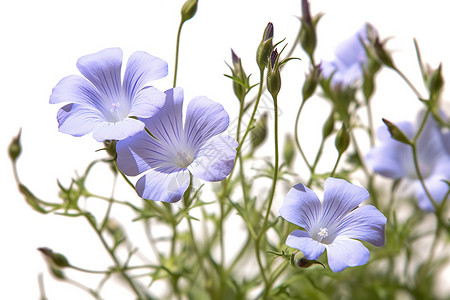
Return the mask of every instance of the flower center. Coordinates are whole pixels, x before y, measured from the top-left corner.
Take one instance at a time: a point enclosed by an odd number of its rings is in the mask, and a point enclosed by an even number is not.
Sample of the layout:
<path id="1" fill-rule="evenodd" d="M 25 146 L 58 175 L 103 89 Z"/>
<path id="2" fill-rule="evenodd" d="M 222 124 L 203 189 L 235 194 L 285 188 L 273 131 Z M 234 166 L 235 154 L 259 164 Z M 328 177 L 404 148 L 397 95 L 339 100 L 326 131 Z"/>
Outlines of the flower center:
<path id="1" fill-rule="evenodd" d="M 183 151 L 178 151 L 177 154 L 177 159 L 175 163 L 176 165 L 177 166 L 181 168 L 185 168 L 191 164 L 193 160 L 193 156 L 190 155 Z"/>
<path id="2" fill-rule="evenodd" d="M 318 238 L 318 242 L 321 242 L 322 243 L 325 238 L 328 237 L 329 233 L 328 235 L 328 229 L 326 228 L 320 228 L 319 232 L 317 234 Z"/>

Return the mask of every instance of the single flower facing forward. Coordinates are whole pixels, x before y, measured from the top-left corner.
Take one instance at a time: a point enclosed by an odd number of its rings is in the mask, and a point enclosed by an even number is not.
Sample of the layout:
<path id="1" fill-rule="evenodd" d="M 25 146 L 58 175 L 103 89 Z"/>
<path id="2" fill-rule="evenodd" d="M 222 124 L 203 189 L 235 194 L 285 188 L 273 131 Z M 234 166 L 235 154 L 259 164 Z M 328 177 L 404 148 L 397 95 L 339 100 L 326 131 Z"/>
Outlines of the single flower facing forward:
<path id="1" fill-rule="evenodd" d="M 327 79 L 332 75 L 331 82 L 332 86 L 341 85 L 345 87 L 355 83 L 357 81 L 362 79 L 363 75 L 363 68 L 368 62 L 366 51 L 362 43 L 368 41 L 368 31 L 376 35 L 376 31 L 370 24 L 366 23 L 358 32 L 346 40 L 337 47 L 335 51 L 335 58 L 331 61 L 324 61 L 321 63 L 322 71 L 322 75 Z"/>
<path id="2" fill-rule="evenodd" d="M 219 134 L 226 130 L 229 124 L 229 116 L 221 105 L 205 97 L 195 97 L 188 105 L 184 125 L 182 112 L 183 102 L 183 92 L 181 88 L 175 88 L 166 91 L 166 102 L 162 109 L 152 118 L 142 119 L 151 135 L 144 131 L 117 143 L 117 163 L 120 170 L 126 175 L 133 176 L 146 172 L 147 173 L 136 182 L 136 192 L 143 198 L 157 201 L 176 202 L 180 200 L 190 183 L 190 174 L 205 181 L 219 181 L 225 179 L 233 169 L 238 144 L 232 137 Z"/>
<path id="3" fill-rule="evenodd" d="M 327 249 L 329 267 L 334 272 L 339 272 L 348 267 L 363 265 L 367 263 L 370 255 L 369 251 L 359 240 L 365 241 L 379 247 L 384 245 L 385 239 L 385 230 L 386 218 L 378 209 L 371 205 L 359 205 L 368 198 L 369 194 L 364 188 L 356 186 L 344 180 L 329 177 L 325 182 L 323 202 L 321 202 L 314 192 L 302 184 L 298 184 L 291 188 L 286 196 L 283 204 L 279 211 L 280 215 L 286 220 L 307 230 L 295 230 L 289 235 L 286 241 L 287 246 L 300 250 L 308 260 L 316 260 Z"/>
<path id="4" fill-rule="evenodd" d="M 73 75 L 63 78 L 54 88 L 50 97 L 50 104 L 68 102 L 58 111 L 57 118 L 60 131 L 75 136 L 83 136 L 93 131 L 93 136 L 97 141 L 114 140 L 121 140 L 144 130 L 144 123 L 136 118 L 147 118 L 153 116 L 164 105 L 165 97 L 164 93 L 153 87 L 145 86 L 149 82 L 166 76 L 168 67 L 166 62 L 143 51 L 133 53 L 129 58 L 122 83 L 121 76 L 121 70 L 123 54 L 121 48 L 109 48 L 96 53 L 81 57 L 77 62 L 77 68 L 85 76 Z"/>
<path id="5" fill-rule="evenodd" d="M 386 177 L 394 179 L 404 179 L 406 184 L 413 192 L 418 201 L 418 205 L 425 211 L 433 211 L 434 207 L 423 187 L 419 179 L 415 165 L 411 146 L 400 142 L 392 138 L 387 128 L 384 125 L 377 130 L 377 136 L 379 143 L 368 152 L 366 156 L 366 163 L 374 172 Z M 416 149 L 418 166 L 425 185 L 428 191 L 437 204 L 441 203 L 447 195 L 449 188 L 445 180 L 450 181 L 450 155 L 446 148 L 450 143 L 450 135 L 444 134 L 439 126 L 433 117 L 429 116 L 416 143 Z M 421 125 L 424 115 L 422 111 L 418 116 L 415 123 L 407 121 L 399 122 L 395 124 L 408 138 L 412 140 Z"/>

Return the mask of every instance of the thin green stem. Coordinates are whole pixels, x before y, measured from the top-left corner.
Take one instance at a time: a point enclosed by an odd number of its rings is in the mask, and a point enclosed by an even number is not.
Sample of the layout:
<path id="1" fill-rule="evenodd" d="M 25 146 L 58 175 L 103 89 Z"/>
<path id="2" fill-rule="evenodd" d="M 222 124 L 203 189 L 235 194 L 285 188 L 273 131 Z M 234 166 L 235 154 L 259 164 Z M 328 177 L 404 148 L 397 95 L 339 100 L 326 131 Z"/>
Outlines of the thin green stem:
<path id="1" fill-rule="evenodd" d="M 180 40 L 182 27 L 184 23 L 185 22 L 180 22 L 180 23 L 177 34 L 176 44 L 175 63 L 174 72 L 173 87 L 176 87 L 177 76 L 178 72 L 178 66 L 179 52 Z"/>
<path id="2" fill-rule="evenodd" d="M 312 172 L 312 167 L 307 158 L 300 144 L 300 143 L 298 135 L 298 125 L 301 113 L 306 102 L 307 101 L 302 101 L 302 102 L 297 113 L 294 129 L 294 137 L 296 145 L 305 163 L 310 171 Z"/>
<path id="3" fill-rule="evenodd" d="M 406 77 L 404 73 L 395 67 L 393 70 L 397 72 L 400 77 L 406 82 L 411 89 L 416 95 L 420 100 L 424 99 L 420 93 L 415 87 L 410 80 Z"/>
<path id="4" fill-rule="evenodd" d="M 334 176 L 337 169 L 337 167 L 339 163 L 342 156 L 342 153 L 339 153 L 339 154 L 333 169 L 330 175 L 330 177 L 333 177 Z"/>

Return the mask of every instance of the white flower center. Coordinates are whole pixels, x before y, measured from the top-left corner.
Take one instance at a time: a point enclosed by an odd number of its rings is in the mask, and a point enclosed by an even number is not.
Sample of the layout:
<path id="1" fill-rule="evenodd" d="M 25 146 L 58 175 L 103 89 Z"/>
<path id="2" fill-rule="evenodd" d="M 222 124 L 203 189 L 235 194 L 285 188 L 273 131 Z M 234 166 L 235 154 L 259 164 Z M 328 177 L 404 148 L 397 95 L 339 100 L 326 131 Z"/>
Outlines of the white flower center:
<path id="1" fill-rule="evenodd" d="M 185 168 L 191 164 L 193 160 L 193 156 L 183 151 L 178 151 L 177 154 L 177 159 L 175 163 L 176 165 L 177 166 L 181 168 Z"/>
<path id="2" fill-rule="evenodd" d="M 320 228 L 320 229 L 317 235 L 319 236 L 320 242 L 325 238 L 328 236 L 328 229 L 326 228 Z"/>

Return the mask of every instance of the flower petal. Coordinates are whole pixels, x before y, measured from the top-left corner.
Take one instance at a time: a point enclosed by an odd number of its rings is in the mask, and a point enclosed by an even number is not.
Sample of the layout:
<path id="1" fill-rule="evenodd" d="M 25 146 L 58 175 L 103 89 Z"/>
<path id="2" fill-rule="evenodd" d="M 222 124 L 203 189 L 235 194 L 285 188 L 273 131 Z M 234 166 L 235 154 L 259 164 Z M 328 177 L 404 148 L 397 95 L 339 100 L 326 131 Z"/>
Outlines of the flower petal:
<path id="1" fill-rule="evenodd" d="M 118 142 L 116 147 L 117 155 L 117 163 L 120 170 L 125 174 L 131 176 L 135 176 L 148 170 L 154 167 L 158 171 L 165 172 L 167 173 L 175 169 L 174 165 L 171 161 L 174 155 L 170 150 L 167 145 L 152 137 L 146 132 L 144 131 L 133 136 Z"/>
<path id="2" fill-rule="evenodd" d="M 67 102 L 81 104 L 85 105 L 89 105 L 96 108 L 97 110 L 101 111 L 105 105 L 97 89 L 88 81 L 84 78 L 78 75 L 72 75 L 66 77 L 59 81 L 57 85 L 53 89 L 50 98 L 49 102 L 52 104 Z"/>
<path id="3" fill-rule="evenodd" d="M 96 128 L 104 122 L 104 121 L 100 113 L 94 109 L 83 105 L 75 104 L 71 103 L 64 106 L 59 110 L 57 114 L 57 118 L 59 126 L 59 131 L 74 136 L 82 136 L 93 131 Z"/>
<path id="4" fill-rule="evenodd" d="M 126 95 L 131 99 L 133 99 L 136 93 L 144 87 L 148 82 L 165 77 L 168 73 L 168 67 L 167 63 L 163 60 L 147 53 L 142 51 L 137 51 L 132 54 L 128 60 L 126 70 L 125 70 L 123 86 L 125 90 Z"/>
<path id="5" fill-rule="evenodd" d="M 449 190 L 449 187 L 447 183 L 442 180 L 449 180 L 450 176 L 448 175 L 445 177 L 440 174 L 434 174 L 426 179 L 425 180 L 425 184 L 429 192 L 435 201 L 439 204 L 443 201 Z M 419 207 L 425 211 L 434 211 L 435 209 L 431 201 L 427 195 L 420 182 L 417 180 L 415 183 L 416 199 L 417 197 Z M 450 164 L 447 162 L 447 168 L 450 168 Z M 447 169 L 449 173 L 450 169 Z"/>
<path id="6" fill-rule="evenodd" d="M 364 48 L 362 44 L 360 39 L 367 40 L 367 36 L 366 25 L 364 25 L 357 33 L 350 37 L 346 40 L 336 47 L 335 53 L 336 57 L 345 67 L 349 68 L 354 65 L 358 66 L 361 73 L 361 67 L 359 66 L 367 60 L 367 56 Z"/>
<path id="7" fill-rule="evenodd" d="M 219 181 L 225 179 L 231 172 L 234 166 L 234 162 L 236 157 L 236 149 L 238 145 L 237 141 L 233 138 L 229 136 L 215 136 L 209 140 L 206 144 L 203 145 L 197 153 L 195 158 L 188 168 L 194 176 L 206 181 Z"/>
<path id="8" fill-rule="evenodd" d="M 318 259 L 320 255 L 325 251 L 325 245 L 316 241 L 311 238 L 307 232 L 300 230 L 294 230 L 288 237 L 286 241 L 286 245 L 292 248 L 298 249 L 298 250 L 302 251 L 306 258 L 310 260 L 314 260 Z"/>
<path id="9" fill-rule="evenodd" d="M 337 238 L 333 243 L 326 246 L 327 250 L 328 259 L 328 263 L 330 268 L 333 272 L 340 272 L 347 267 L 357 266 L 366 264 L 369 260 L 370 254 L 369 250 L 359 241 L 346 238 Z"/>
<path id="10" fill-rule="evenodd" d="M 377 137 L 381 143 L 370 150 L 366 156 L 366 163 L 374 172 L 386 177 L 396 179 L 406 176 L 411 173 L 411 167 L 413 167 L 413 160 L 411 148 L 407 145 L 397 141 L 392 138 L 386 126 L 383 126 L 377 129 Z M 408 122 L 399 122 L 395 124 L 407 137 L 412 138 L 414 134 L 412 123 Z"/>
<path id="11" fill-rule="evenodd" d="M 183 135 L 182 110 L 183 104 L 183 90 L 180 88 L 174 88 L 166 91 L 166 98 L 164 106 L 159 111 L 157 114 L 150 118 L 142 119 L 148 129 L 160 142 L 164 142 L 169 148 L 167 149 L 177 152 L 180 145 Z"/>
<path id="12" fill-rule="evenodd" d="M 383 246 L 385 242 L 385 226 L 387 219 L 377 208 L 371 205 L 362 205 L 345 216 L 338 226 L 338 231 L 337 235 L 340 237 L 346 237 L 366 241 L 378 247 Z"/>
<path id="13" fill-rule="evenodd" d="M 166 173 L 150 170 L 146 175 L 139 179 L 136 185 L 136 190 L 139 196 L 145 199 L 148 199 L 156 201 L 170 202 L 171 203 L 179 201 L 188 187 L 190 180 L 189 172 L 183 168 L 177 171 L 170 173 Z"/>
<path id="14" fill-rule="evenodd" d="M 363 188 L 352 184 L 342 179 L 330 177 L 326 179 L 324 186 L 324 193 L 323 208 L 320 223 L 323 227 L 330 229 L 336 226 L 335 224 L 348 213 L 358 206 L 369 197 L 369 193 Z"/>
<path id="15" fill-rule="evenodd" d="M 189 148 L 195 150 L 195 152 L 209 139 L 223 132 L 229 126 L 229 117 L 222 105 L 211 100 L 206 97 L 197 97 L 191 100 L 187 108 L 185 127 L 185 134 L 187 143 Z"/>
<path id="16" fill-rule="evenodd" d="M 153 87 L 146 87 L 148 88 L 141 89 L 135 96 L 132 101 L 131 108 L 129 115 L 138 117 L 143 118 L 147 118 L 151 117 L 157 113 L 164 106 L 166 95 L 162 92 Z"/>
<path id="17" fill-rule="evenodd" d="M 309 231 L 318 220 L 322 204 L 314 192 L 302 184 L 297 184 L 289 190 L 279 211 L 280 215 L 286 220 L 303 228 Z"/>
<path id="18" fill-rule="evenodd" d="M 121 67 L 123 54 L 121 48 L 108 48 L 110 49 L 105 49 L 96 53 L 87 55 L 80 58 L 77 62 L 77 67 L 82 74 L 99 90 L 101 95 L 105 96 L 113 101 L 118 102 L 122 95 L 121 92 L 122 91 L 121 84 Z M 123 105 L 127 104 L 129 107 L 129 103 L 120 103 Z"/>
<path id="19" fill-rule="evenodd" d="M 121 140 L 134 135 L 139 132 L 144 131 L 144 123 L 138 120 L 130 118 L 126 118 L 116 123 L 108 122 L 104 122 L 94 130 L 93 135 L 94 139 L 100 142 L 107 140 Z"/>

